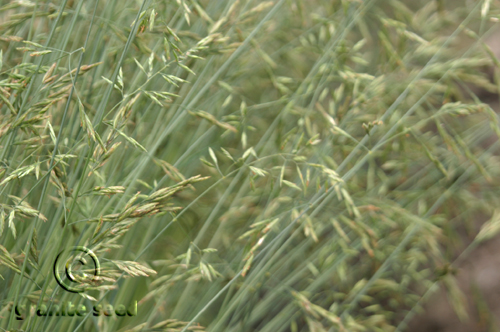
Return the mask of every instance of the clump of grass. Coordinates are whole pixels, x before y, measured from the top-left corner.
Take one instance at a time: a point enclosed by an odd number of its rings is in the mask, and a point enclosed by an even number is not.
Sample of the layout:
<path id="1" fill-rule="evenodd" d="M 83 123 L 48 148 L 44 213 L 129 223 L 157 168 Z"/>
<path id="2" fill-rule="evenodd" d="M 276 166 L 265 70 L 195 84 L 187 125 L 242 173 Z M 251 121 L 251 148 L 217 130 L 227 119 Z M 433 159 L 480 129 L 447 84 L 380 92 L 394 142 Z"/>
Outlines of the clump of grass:
<path id="1" fill-rule="evenodd" d="M 465 304 L 452 272 L 458 249 L 465 248 L 460 234 L 463 224 L 472 226 L 477 215 L 491 215 L 498 201 L 494 184 L 498 177 L 497 141 L 488 147 L 485 140 L 500 133 L 496 113 L 470 90 L 470 85 L 498 93 L 498 82 L 490 82 L 479 69 L 499 64 L 480 38 L 493 27 L 500 12 L 491 1 L 445 6 L 442 1 L 227 1 L 179 0 L 175 2 L 131 1 L 64 1 L 52 2 L 13 1 L 2 4 L 0 52 L 1 156 L 0 202 L 1 326 L 7 330 L 126 331 L 403 331 L 407 321 L 436 284 L 446 285 L 458 315 L 466 320 Z M 79 294 L 65 292 L 51 276 L 55 257 L 65 248 L 82 245 L 94 250 L 102 264 L 102 274 Z M 139 302 L 139 315 L 125 318 L 100 316 L 66 317 L 29 315 L 18 321 L 13 306 L 27 302 L 52 305 L 57 300 L 92 305 Z M 472 247 L 498 232 L 496 216 L 482 229 Z M 470 44 L 464 51 L 459 42 L 469 37 Z"/>

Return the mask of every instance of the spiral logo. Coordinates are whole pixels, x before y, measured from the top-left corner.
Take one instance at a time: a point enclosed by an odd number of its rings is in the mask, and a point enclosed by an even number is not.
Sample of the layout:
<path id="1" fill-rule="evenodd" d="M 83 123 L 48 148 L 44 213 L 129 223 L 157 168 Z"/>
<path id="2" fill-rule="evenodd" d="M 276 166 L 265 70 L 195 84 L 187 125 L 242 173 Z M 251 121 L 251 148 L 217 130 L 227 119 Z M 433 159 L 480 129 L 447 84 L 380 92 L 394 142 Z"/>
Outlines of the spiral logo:
<path id="1" fill-rule="evenodd" d="M 77 293 L 84 292 L 87 288 L 91 286 L 91 283 L 96 281 L 100 273 L 100 269 L 99 260 L 92 250 L 82 246 L 77 246 L 61 251 L 55 259 L 53 272 L 56 280 L 59 285 L 68 292 Z M 64 266 L 60 266 L 62 261 L 64 262 Z"/>

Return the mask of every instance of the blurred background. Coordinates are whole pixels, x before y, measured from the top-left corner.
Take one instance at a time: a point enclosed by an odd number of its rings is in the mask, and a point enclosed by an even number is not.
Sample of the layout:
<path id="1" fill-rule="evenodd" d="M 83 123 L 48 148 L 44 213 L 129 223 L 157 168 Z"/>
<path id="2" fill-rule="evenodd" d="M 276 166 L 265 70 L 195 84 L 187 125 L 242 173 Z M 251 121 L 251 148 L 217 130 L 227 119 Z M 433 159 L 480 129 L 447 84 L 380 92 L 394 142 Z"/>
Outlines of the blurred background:
<path id="1" fill-rule="evenodd" d="M 441 288 L 427 298 L 426 303 L 416 316 L 411 320 L 408 331 L 417 332 L 421 331 L 436 332 L 479 332 L 500 331 L 500 236 L 496 236 L 467 252 L 466 258 L 460 260 L 453 271 L 457 279 L 459 286 L 467 300 L 466 308 L 469 319 L 461 319 L 453 308 L 454 299 L 450 298 L 445 288 Z M 500 114 L 500 95 L 475 87 L 471 87 L 482 101 L 489 104 L 496 113 Z M 500 29 L 494 29 L 484 40 L 496 57 L 500 60 Z M 483 216 L 478 216 L 474 229 L 471 233 L 478 232 L 481 226 L 487 219 Z M 484 70 L 490 80 L 494 81 L 494 67 L 488 67 Z M 472 242 L 465 240 L 464 246 L 456 250 L 460 252 Z M 462 38 L 463 47 L 469 47 L 467 40 Z M 496 141 L 497 137 L 492 135 L 489 144 Z M 463 232 L 464 239 L 467 239 L 467 232 Z"/>

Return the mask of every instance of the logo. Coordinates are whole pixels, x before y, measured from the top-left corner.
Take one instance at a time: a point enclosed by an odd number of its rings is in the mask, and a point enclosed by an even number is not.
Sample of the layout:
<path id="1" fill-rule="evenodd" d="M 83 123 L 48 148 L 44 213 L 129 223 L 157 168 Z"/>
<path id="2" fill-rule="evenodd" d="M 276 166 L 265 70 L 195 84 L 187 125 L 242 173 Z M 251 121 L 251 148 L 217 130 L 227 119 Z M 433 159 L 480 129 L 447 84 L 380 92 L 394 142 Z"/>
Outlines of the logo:
<path id="1" fill-rule="evenodd" d="M 66 291 L 74 293 L 79 293 L 83 292 L 93 284 L 98 279 L 100 272 L 99 260 L 93 251 L 83 246 L 76 246 L 71 248 L 61 251 L 55 259 L 53 270 L 56 281 Z M 64 266 L 60 265 L 64 261 Z"/>
<path id="2" fill-rule="evenodd" d="M 23 320 L 35 314 L 39 317 L 47 316 L 70 317 L 79 316 L 81 317 L 91 313 L 94 316 L 109 316 L 113 317 L 136 316 L 137 314 L 137 301 L 132 301 L 127 309 L 123 303 L 115 307 L 110 304 L 104 304 L 106 305 L 99 304 L 92 307 L 88 307 L 82 304 L 74 304 L 71 302 L 58 303 L 51 302 L 46 304 L 42 304 L 37 308 L 35 304 L 27 305 L 25 304 L 12 307 L 12 303 L 7 307 L 9 311 L 15 310 L 16 320 Z"/>

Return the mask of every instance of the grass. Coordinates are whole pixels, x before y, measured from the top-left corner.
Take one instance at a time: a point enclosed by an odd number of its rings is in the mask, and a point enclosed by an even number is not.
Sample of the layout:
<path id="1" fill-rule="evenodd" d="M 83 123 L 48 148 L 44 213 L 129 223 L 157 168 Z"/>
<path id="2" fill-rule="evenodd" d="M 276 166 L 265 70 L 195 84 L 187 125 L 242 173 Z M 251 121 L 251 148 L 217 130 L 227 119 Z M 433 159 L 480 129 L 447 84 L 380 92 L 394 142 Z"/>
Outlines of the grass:
<path id="1" fill-rule="evenodd" d="M 497 114 L 474 93 L 474 87 L 498 93 L 498 61 L 481 39 L 496 27 L 500 12 L 492 1 L 450 3 L 445 1 L 242 1 L 83 1 L 66 0 L 53 2 L 5 1 L 0 3 L 1 202 L 0 219 L 1 328 L 10 331 L 402 331 L 435 288 L 446 287 L 459 318 L 467 319 L 466 302 L 453 274 L 459 260 L 498 232 L 498 142 L 489 139 L 500 133 Z M 52 274 L 56 256 L 74 246 L 90 247 L 101 263 L 100 279 L 81 283 L 87 289 L 77 294 L 62 290 Z M 20 317 L 13 308 L 17 305 L 49 308 L 70 301 L 90 309 L 83 317 L 38 316 L 26 309 Z M 137 316 L 93 316 L 90 307 L 128 305 L 138 300 Z M 495 82 L 488 80 L 483 68 L 494 67 Z M 492 216 L 479 232 L 476 220 Z"/>

